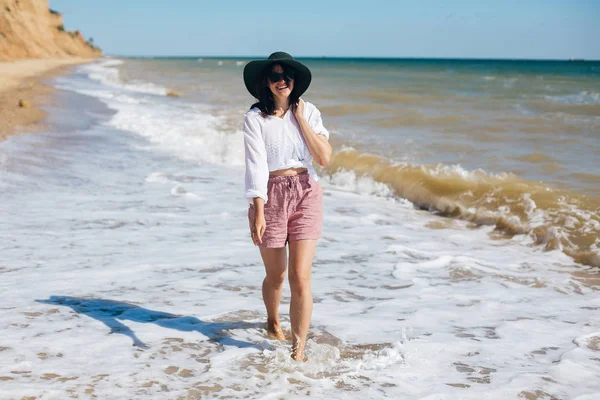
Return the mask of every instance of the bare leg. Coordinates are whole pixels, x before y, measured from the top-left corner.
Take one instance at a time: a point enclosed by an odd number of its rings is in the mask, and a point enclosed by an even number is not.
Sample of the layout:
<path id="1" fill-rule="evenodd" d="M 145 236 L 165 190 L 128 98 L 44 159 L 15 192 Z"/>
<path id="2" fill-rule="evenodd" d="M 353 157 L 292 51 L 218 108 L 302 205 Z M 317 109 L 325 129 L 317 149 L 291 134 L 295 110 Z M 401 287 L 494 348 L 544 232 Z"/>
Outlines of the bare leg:
<path id="1" fill-rule="evenodd" d="M 281 298 L 287 263 L 286 257 L 287 251 L 285 247 L 280 248 L 260 248 L 261 255 L 265 266 L 266 276 L 263 282 L 262 289 L 263 300 L 265 304 L 267 312 L 267 331 L 269 335 L 280 340 L 285 340 L 285 336 L 280 327 L 278 311 Z"/>
<path id="2" fill-rule="evenodd" d="M 300 361 L 304 360 L 304 348 L 312 314 L 313 302 L 311 290 L 311 277 L 312 263 L 315 251 L 317 240 L 299 240 L 289 242 L 290 251 L 289 258 L 289 277 L 291 292 L 290 317 L 293 337 L 292 351 L 291 355 L 293 359 Z"/>

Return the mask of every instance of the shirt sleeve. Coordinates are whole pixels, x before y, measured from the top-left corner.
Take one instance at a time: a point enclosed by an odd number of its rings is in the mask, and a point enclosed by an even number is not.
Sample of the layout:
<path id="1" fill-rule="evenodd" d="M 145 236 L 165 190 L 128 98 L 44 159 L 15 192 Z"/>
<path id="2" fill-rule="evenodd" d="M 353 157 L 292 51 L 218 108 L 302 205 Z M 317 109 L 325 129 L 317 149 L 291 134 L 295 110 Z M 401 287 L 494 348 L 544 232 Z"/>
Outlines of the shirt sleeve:
<path id="1" fill-rule="evenodd" d="M 317 134 L 322 135 L 329 140 L 329 134 L 328 130 L 324 127 L 320 111 L 315 107 L 308 118 L 308 122 L 312 130 Z"/>
<path id="2" fill-rule="evenodd" d="M 267 190 L 268 177 L 269 173 L 265 146 L 260 127 L 257 122 L 250 113 L 246 113 L 243 130 L 244 134 L 245 158 L 245 196 L 251 204 L 253 202 L 253 198 L 260 197 L 266 202 L 268 201 Z"/>

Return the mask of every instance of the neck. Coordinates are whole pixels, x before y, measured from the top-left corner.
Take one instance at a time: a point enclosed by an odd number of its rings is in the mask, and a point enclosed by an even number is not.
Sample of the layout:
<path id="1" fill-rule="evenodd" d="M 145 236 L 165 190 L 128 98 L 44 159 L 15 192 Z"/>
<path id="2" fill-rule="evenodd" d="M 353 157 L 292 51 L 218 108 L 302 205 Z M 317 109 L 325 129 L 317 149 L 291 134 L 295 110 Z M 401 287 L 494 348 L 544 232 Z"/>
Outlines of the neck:
<path id="1" fill-rule="evenodd" d="M 288 98 L 282 99 L 275 97 L 274 98 L 274 105 L 275 109 L 287 110 L 289 107 L 289 100 Z"/>

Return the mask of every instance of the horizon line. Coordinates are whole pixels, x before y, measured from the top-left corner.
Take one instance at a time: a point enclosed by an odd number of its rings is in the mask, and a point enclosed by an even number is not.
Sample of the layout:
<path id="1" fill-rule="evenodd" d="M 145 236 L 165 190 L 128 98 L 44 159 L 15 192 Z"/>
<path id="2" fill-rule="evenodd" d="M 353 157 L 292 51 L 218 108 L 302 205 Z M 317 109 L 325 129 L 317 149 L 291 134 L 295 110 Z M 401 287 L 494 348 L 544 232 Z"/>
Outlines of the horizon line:
<path id="1" fill-rule="evenodd" d="M 457 60 L 488 61 L 547 61 L 570 62 L 600 62 L 600 58 L 597 59 L 593 58 L 573 57 L 565 58 L 521 58 L 517 57 L 513 58 L 505 57 L 426 57 L 404 56 L 399 57 L 393 56 L 298 56 L 294 59 L 309 59 L 313 60 L 328 59 L 382 60 L 444 60 L 448 61 Z M 266 60 L 265 56 L 245 56 L 241 55 L 231 56 L 207 55 L 136 55 L 114 54 L 106 54 L 105 57 L 124 58 L 173 59 L 237 59 L 260 60 Z"/>

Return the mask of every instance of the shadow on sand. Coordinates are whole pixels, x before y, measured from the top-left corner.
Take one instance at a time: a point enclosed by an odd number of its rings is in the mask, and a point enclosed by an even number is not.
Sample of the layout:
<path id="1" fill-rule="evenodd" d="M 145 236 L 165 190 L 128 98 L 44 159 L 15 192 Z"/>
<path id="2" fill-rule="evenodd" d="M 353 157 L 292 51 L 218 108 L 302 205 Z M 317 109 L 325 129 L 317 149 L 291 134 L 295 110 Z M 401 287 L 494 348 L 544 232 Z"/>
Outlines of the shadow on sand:
<path id="1" fill-rule="evenodd" d="M 101 322 L 111 329 L 110 333 L 124 334 L 133 340 L 133 345 L 144 348 L 149 347 L 137 337 L 134 331 L 122 322 L 127 320 L 142 323 L 153 323 L 159 326 L 184 332 L 198 332 L 207 337 L 209 341 L 216 342 L 224 346 L 233 346 L 242 348 L 259 347 L 255 344 L 234 339 L 229 336 L 227 331 L 234 329 L 241 329 L 262 328 L 264 324 L 258 323 L 250 323 L 242 321 L 228 322 L 205 322 L 195 317 L 178 315 L 148 309 L 126 302 L 103 299 L 90 299 L 65 296 L 52 296 L 46 300 L 35 300 L 40 303 L 71 307 L 76 313 L 84 314 Z"/>

